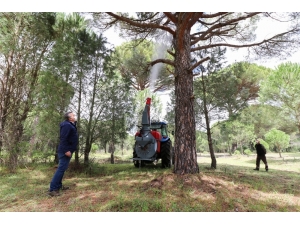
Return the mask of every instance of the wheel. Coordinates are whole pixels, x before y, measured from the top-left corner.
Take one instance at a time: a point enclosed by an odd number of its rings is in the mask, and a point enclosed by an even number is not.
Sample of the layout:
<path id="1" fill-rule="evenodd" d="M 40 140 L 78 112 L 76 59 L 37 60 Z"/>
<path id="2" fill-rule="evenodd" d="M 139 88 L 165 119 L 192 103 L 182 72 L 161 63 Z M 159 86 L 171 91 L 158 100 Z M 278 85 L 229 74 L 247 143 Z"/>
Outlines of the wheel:
<path id="1" fill-rule="evenodd" d="M 139 162 L 139 160 L 134 160 L 133 162 L 135 167 L 138 168 L 140 167 Z M 145 166 L 145 162 L 144 161 L 140 161 L 141 163 L 141 167 L 144 167 Z"/>
<path id="2" fill-rule="evenodd" d="M 169 140 L 163 143 L 161 143 L 161 156 L 162 164 L 162 168 L 170 168 L 172 163 L 171 156 L 172 155 L 171 152 L 172 146 L 170 138 Z"/>

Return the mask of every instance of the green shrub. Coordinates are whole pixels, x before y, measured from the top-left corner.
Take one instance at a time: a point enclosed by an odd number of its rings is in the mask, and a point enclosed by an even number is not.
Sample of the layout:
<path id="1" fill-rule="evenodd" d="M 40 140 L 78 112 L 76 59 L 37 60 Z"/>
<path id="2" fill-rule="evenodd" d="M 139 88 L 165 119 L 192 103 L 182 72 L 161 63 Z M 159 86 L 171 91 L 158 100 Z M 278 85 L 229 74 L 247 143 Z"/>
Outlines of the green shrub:
<path id="1" fill-rule="evenodd" d="M 295 153 L 300 151 L 300 149 L 298 147 L 294 146 L 289 148 L 286 150 L 286 152 L 290 152 Z"/>
<path id="2" fill-rule="evenodd" d="M 32 162 L 35 163 L 42 162 L 47 163 L 45 162 L 50 162 L 52 161 L 55 154 L 53 151 L 49 150 L 45 151 L 36 150 L 31 153 L 31 157 L 30 157 Z"/>
<path id="3" fill-rule="evenodd" d="M 235 150 L 233 154 L 236 155 L 240 155 L 242 153 L 238 150 Z"/>
<path id="4" fill-rule="evenodd" d="M 269 152 L 270 151 L 269 144 L 265 141 L 263 139 L 259 139 L 261 144 L 265 147 L 267 152 Z"/>
<path id="5" fill-rule="evenodd" d="M 99 148 L 97 144 L 93 143 L 92 142 L 91 153 L 96 153 L 96 152 Z"/>
<path id="6" fill-rule="evenodd" d="M 244 150 L 244 153 L 247 155 L 251 155 L 252 153 L 253 152 L 249 149 L 245 149 L 247 150 Z"/>

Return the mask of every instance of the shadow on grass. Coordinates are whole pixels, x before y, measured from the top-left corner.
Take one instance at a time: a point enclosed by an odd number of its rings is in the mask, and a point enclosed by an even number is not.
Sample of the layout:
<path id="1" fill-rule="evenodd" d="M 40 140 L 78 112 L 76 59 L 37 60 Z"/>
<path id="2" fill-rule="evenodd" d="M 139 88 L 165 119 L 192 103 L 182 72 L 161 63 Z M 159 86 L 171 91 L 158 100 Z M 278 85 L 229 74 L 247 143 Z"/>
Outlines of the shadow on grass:
<path id="1" fill-rule="evenodd" d="M 278 170 L 270 168 L 268 172 L 263 168 L 258 171 L 253 170 L 253 167 L 249 167 L 230 165 L 225 165 L 219 164 L 217 170 L 210 170 L 210 164 L 199 164 L 200 170 L 202 173 L 207 174 L 213 173 L 225 177 L 232 180 L 232 182 L 249 185 L 252 188 L 258 191 L 272 192 L 273 191 L 279 193 L 286 194 L 290 194 L 300 196 L 300 173 L 296 172 Z"/>
<path id="2" fill-rule="evenodd" d="M 0 211 L 64 211 L 133 212 L 215 212 L 240 211 L 299 211 L 300 207 L 298 200 L 300 196 L 300 173 L 277 170 L 263 171 L 254 171 L 252 167 L 219 164 L 216 170 L 209 169 L 210 163 L 199 163 L 200 174 L 177 175 L 172 172 L 172 168 L 162 169 L 160 163 L 147 165 L 141 168 L 135 168 L 132 162 L 129 163 L 109 164 L 92 164 L 91 173 L 84 171 L 72 170 L 72 165 L 65 175 L 64 180 L 67 185 L 72 184 L 71 190 L 65 192 L 57 198 L 49 198 L 46 194 L 50 181 L 56 169 L 53 164 L 45 165 L 33 165 L 21 170 L 16 174 L 4 174 L 0 182 L 0 194 L 1 200 Z M 296 200 L 291 199 L 296 196 Z"/>

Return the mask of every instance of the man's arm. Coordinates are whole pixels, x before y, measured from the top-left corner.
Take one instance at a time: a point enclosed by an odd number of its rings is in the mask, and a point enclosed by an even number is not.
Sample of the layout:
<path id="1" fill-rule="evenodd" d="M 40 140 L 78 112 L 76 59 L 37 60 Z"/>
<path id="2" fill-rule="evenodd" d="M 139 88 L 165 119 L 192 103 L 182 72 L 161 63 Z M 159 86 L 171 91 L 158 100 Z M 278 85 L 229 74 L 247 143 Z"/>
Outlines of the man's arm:
<path id="1" fill-rule="evenodd" d="M 62 141 L 63 146 L 67 147 L 69 144 L 68 138 L 70 133 L 71 127 L 68 125 L 66 124 L 62 126 L 61 129 L 60 133 L 61 139 L 61 143 Z M 70 152 L 71 155 L 71 153 L 68 149 L 64 149 L 64 153 L 67 154 L 65 153 Z"/>
<path id="2" fill-rule="evenodd" d="M 266 148 L 262 145 L 261 145 L 264 152 L 266 155 Z"/>

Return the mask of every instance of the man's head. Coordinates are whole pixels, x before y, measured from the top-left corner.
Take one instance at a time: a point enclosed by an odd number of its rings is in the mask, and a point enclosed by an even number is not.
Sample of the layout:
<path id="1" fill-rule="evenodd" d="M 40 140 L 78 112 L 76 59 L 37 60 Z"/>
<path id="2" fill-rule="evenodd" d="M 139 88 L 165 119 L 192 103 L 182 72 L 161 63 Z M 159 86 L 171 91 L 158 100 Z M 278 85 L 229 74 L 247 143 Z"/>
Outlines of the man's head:
<path id="1" fill-rule="evenodd" d="M 72 112 L 68 112 L 64 114 L 64 119 L 70 121 L 71 122 L 75 122 L 76 121 L 76 117 L 74 113 Z"/>
<path id="2" fill-rule="evenodd" d="M 258 139 L 256 139 L 256 143 L 259 144 L 260 142 L 260 140 Z"/>

